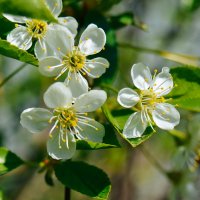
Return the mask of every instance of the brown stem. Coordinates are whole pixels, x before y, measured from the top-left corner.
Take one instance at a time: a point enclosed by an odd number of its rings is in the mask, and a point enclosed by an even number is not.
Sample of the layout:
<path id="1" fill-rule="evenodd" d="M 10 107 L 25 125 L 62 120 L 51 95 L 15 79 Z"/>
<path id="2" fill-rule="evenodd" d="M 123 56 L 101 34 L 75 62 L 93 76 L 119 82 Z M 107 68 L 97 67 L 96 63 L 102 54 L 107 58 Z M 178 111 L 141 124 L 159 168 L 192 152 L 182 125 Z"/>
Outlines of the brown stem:
<path id="1" fill-rule="evenodd" d="M 70 200 L 70 188 L 66 187 L 65 188 L 65 193 L 64 200 Z"/>

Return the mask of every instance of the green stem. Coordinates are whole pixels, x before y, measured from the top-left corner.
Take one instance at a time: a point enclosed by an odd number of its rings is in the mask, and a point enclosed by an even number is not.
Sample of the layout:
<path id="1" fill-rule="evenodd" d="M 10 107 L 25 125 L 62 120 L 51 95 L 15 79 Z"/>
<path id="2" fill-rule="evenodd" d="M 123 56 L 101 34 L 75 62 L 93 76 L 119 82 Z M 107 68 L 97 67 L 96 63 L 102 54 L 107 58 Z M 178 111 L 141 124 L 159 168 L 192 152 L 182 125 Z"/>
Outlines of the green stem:
<path id="1" fill-rule="evenodd" d="M 23 63 L 23 64 L 9 75 L 0 83 L 0 87 L 1 87 L 6 83 L 14 76 L 24 68 L 27 64 L 28 63 Z"/>
<path id="2" fill-rule="evenodd" d="M 136 46 L 131 44 L 122 43 L 118 43 L 119 47 L 124 48 L 128 48 L 133 50 L 140 51 L 146 53 L 155 54 L 165 58 L 169 60 L 177 62 L 183 64 L 195 66 L 199 66 L 200 64 L 200 57 L 188 55 L 175 53 L 170 52 L 156 49 L 152 49 L 143 47 Z"/>
<path id="3" fill-rule="evenodd" d="M 114 93 L 118 93 L 119 91 L 116 89 L 110 86 L 105 84 L 104 84 L 99 85 L 103 88 L 113 91 Z"/>

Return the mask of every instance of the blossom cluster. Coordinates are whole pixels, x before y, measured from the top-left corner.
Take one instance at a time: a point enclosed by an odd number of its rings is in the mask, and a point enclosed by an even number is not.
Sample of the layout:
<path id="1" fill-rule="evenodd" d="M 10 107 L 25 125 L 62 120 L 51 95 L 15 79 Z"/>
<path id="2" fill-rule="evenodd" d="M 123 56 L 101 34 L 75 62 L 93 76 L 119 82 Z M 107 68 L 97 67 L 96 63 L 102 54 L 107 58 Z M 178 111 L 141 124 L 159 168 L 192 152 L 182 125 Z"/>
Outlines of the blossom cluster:
<path id="1" fill-rule="evenodd" d="M 99 28 L 94 24 L 89 24 L 81 35 L 77 45 L 75 39 L 77 34 L 78 22 L 72 17 L 58 17 L 62 10 L 62 0 L 45 0 L 47 6 L 59 23 L 49 23 L 45 21 L 6 14 L 3 15 L 9 20 L 16 23 L 16 27 L 7 36 L 7 40 L 12 44 L 23 50 L 27 50 L 34 44 L 34 51 L 35 55 L 39 61 L 39 71 L 43 76 L 54 77 L 54 80 L 58 80 L 63 75 L 65 78 L 64 82 L 55 82 L 47 89 L 43 96 L 44 102 L 47 108 L 29 108 L 23 111 L 21 115 L 21 125 L 33 133 L 38 133 L 49 127 L 49 138 L 47 142 L 47 150 L 49 155 L 54 159 L 70 159 L 75 153 L 77 140 L 86 140 L 96 142 L 102 142 L 105 134 L 104 126 L 90 117 L 88 117 L 88 113 L 95 111 L 103 105 L 107 98 L 106 91 L 90 89 L 86 77 L 95 78 L 99 78 L 106 70 L 109 66 L 109 62 L 105 58 L 97 57 L 89 60 L 88 56 L 97 54 L 104 48 L 106 41 L 106 35 L 103 29 Z M 180 117 L 178 112 L 172 105 L 168 104 L 163 96 L 169 93 L 173 87 L 173 81 L 168 68 L 163 68 L 162 72 L 152 78 L 150 72 L 149 68 L 140 63 L 133 66 L 131 73 L 134 85 L 141 91 L 139 93 L 129 88 L 121 89 L 118 95 L 118 102 L 126 108 L 136 107 L 138 111 L 132 114 L 125 125 L 123 133 L 125 137 L 130 138 L 141 137 L 141 136 L 149 124 L 152 128 L 155 124 L 160 128 L 168 130 L 173 128 L 179 123 Z"/>

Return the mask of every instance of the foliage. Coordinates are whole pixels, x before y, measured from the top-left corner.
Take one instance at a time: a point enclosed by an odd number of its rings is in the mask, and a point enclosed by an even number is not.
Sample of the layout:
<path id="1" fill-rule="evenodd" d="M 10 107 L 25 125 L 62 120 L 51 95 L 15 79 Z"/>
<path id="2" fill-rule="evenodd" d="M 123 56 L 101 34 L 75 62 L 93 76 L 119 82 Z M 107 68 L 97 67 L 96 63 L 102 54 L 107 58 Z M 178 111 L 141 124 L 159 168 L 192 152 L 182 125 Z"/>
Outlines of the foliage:
<path id="1" fill-rule="evenodd" d="M 30 17 L 31 18 L 35 18 L 44 19 L 48 21 L 56 21 L 56 20 L 48 9 L 45 4 L 45 1 L 37 0 L 28 0 L 30 1 L 22 0 L 17 0 L 19 1 L 11 0 L 0 0 L 0 13 L 5 13 L 17 15 Z"/>
<path id="2" fill-rule="evenodd" d="M 1 147 L 0 150 L 0 175 L 3 175 L 18 167 L 24 163 L 19 157 L 7 149 L 3 147 Z"/>
<path id="3" fill-rule="evenodd" d="M 92 197 L 96 197 L 98 199 L 107 199 L 111 188 L 110 182 L 107 176 L 103 171 L 96 167 L 90 165 L 83 162 L 73 161 L 66 161 L 55 166 L 55 172 L 56 176 L 65 186 L 73 189 L 77 191 Z"/>
<path id="4" fill-rule="evenodd" d="M 148 144 L 152 142 L 154 147 L 154 137 L 155 131 L 152 129 L 152 125 L 148 127 L 141 137 L 131 138 L 126 138 L 123 133 L 123 129 L 130 115 L 136 112 L 138 108 L 122 108 L 116 99 L 119 91 L 123 86 L 135 89 L 130 83 L 129 79 L 123 79 L 124 75 L 130 78 L 130 66 L 126 67 L 125 62 L 126 52 L 121 54 L 120 47 L 138 52 L 143 52 L 156 55 L 182 64 L 181 66 L 175 67 L 171 67 L 170 72 L 173 78 L 175 85 L 171 93 L 166 96 L 167 102 L 176 106 L 181 114 L 181 122 L 177 129 L 166 131 L 168 139 L 172 138 L 176 156 L 183 163 L 191 162 L 197 166 L 192 166 L 195 170 L 199 164 L 199 130 L 197 124 L 191 125 L 194 113 L 200 112 L 200 78 L 199 57 L 174 53 L 163 50 L 153 49 L 146 47 L 140 47 L 133 45 L 128 41 L 124 44 L 119 42 L 121 28 L 129 26 L 133 26 L 137 29 L 131 37 L 135 38 L 139 32 L 148 34 L 147 30 L 147 25 L 143 22 L 129 9 L 114 15 L 109 12 L 114 6 L 123 2 L 120 0 L 95 1 L 87 0 L 64 0 L 63 5 L 62 16 L 75 16 L 79 25 L 78 32 L 84 30 L 89 24 L 94 23 L 105 32 L 106 38 L 106 42 L 105 47 L 102 52 L 98 53 L 98 57 L 102 57 L 108 60 L 110 65 L 105 74 L 97 79 L 93 79 L 83 76 L 88 81 L 90 89 L 94 87 L 103 88 L 107 93 L 108 99 L 101 108 L 94 113 L 94 119 L 102 124 L 105 128 L 105 135 L 101 142 L 96 142 L 85 139 L 78 138 L 72 142 L 76 142 L 76 148 L 80 154 L 78 158 L 87 161 L 87 156 L 89 151 L 96 150 L 110 149 L 110 151 L 123 148 L 123 142 L 129 144 L 129 147 L 125 149 L 128 159 L 128 166 L 132 162 L 130 153 L 127 149 L 136 147 L 140 150 L 140 146 Z M 70 160 L 55 160 L 55 158 L 46 157 L 46 153 L 31 157 L 33 165 L 39 168 L 39 172 L 44 172 L 44 178 L 47 185 L 55 186 L 54 175 L 54 171 L 57 178 L 65 187 L 97 199 L 107 200 L 111 191 L 111 182 L 105 172 L 99 168 L 81 161 Z M 28 1 L 22 0 L 0 0 L 0 54 L 7 57 L 38 67 L 41 60 L 35 56 L 33 49 L 36 41 L 34 37 L 32 48 L 26 51 L 21 49 L 9 43 L 6 39 L 8 33 L 15 28 L 15 24 L 7 20 L 2 14 L 5 13 L 43 20 L 50 22 L 57 23 L 57 20 L 47 6 L 44 0 L 32 0 Z M 24 164 L 30 165 L 29 161 L 24 161 L 13 152 L 6 148 L 0 146 L 0 176 L 4 175 L 16 168 Z M 181 169 L 179 172 L 174 169 L 166 170 L 147 152 L 147 156 L 152 163 L 172 182 L 174 187 L 184 187 L 188 184 L 187 175 L 192 181 L 189 170 Z M 19 92 L 22 93 L 26 84 L 33 86 L 33 90 L 42 91 L 37 93 L 38 98 L 35 102 L 40 103 L 39 96 L 43 96 L 44 89 L 53 81 L 42 77 L 42 84 L 38 88 L 38 77 L 32 82 L 31 76 Z M 199 1 L 193 0 L 185 4 L 185 8 L 190 12 L 197 11 L 200 5 Z M 23 66 L 12 73 L 0 83 L 0 88 L 24 67 Z M 57 111 L 58 116 L 61 116 L 61 121 L 71 117 Z M 130 57 L 134 63 L 139 59 L 132 51 Z M 0 187 L 0 200 L 3 199 L 3 191 Z M 195 127 L 196 131 L 188 131 L 188 127 Z M 66 140 L 62 138 L 62 141 L 66 142 L 66 150 L 70 149 Z M 53 51 L 53 57 L 60 49 L 59 47 Z M 71 118 L 69 124 L 76 124 L 77 122 Z M 156 143 L 165 146 L 165 140 Z M 17 113 L 15 117 L 19 117 L 19 111 L 16 107 Z M 4 138 L 0 138 L 0 142 L 2 146 Z M 88 59 L 92 59 L 97 56 L 91 55 Z M 34 104 L 34 100 L 32 100 L 29 105 Z M 75 56 L 70 62 L 74 63 Z M 72 105 L 76 102 L 73 97 Z M 58 151 L 64 147 L 59 146 Z M 156 132 L 161 132 L 157 127 Z M 72 131 L 75 136 L 77 131 Z M 131 180 L 131 175 L 126 172 Z M 12 98 L 9 97 L 9 104 Z M 29 120 L 33 120 L 30 115 Z M 65 79 L 62 77 L 59 81 Z M 52 116 L 55 117 L 55 111 Z M 55 129 L 57 128 L 55 120 Z M 48 65 L 48 69 L 52 67 Z M 126 166 L 129 172 L 130 169 Z M 148 29 L 151 28 L 149 24 Z"/>

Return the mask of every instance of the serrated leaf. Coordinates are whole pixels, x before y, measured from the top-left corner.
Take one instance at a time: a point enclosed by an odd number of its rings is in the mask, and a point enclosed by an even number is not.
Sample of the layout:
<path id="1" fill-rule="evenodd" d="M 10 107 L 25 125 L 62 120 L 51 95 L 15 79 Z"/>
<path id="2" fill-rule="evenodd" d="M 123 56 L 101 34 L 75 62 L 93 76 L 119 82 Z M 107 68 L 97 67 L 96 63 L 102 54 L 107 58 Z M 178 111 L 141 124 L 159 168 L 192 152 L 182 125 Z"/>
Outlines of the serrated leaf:
<path id="1" fill-rule="evenodd" d="M 48 8 L 45 3 L 45 0 L 27 0 L 0 0 L 0 13 L 6 13 L 15 15 L 24 16 L 32 18 L 44 19 L 44 20 L 56 22 L 57 21 Z"/>
<path id="2" fill-rule="evenodd" d="M 136 18 L 132 12 L 126 12 L 119 15 L 113 16 L 112 15 L 109 19 L 111 25 L 114 29 L 118 29 L 128 25 L 132 25 L 145 31 L 147 30 L 147 25 Z"/>
<path id="3" fill-rule="evenodd" d="M 77 140 L 77 149 L 80 150 L 91 150 L 104 149 L 113 148 L 120 147 L 115 145 L 103 143 L 97 143 L 85 140 Z"/>
<path id="4" fill-rule="evenodd" d="M 116 130 L 122 138 L 126 140 L 132 147 L 135 147 L 142 143 L 148 139 L 153 135 L 153 132 L 151 128 L 149 126 L 146 130 L 141 137 L 137 138 L 133 138 L 129 139 L 124 137 L 124 135 L 122 134 L 124 126 L 129 117 L 133 112 L 133 111 L 126 109 L 120 110 L 116 110 L 110 111 L 110 110 L 106 104 L 104 104 L 103 109 L 103 111 L 106 117 Z"/>
<path id="5" fill-rule="evenodd" d="M 120 147 L 120 145 L 118 141 L 114 131 L 113 128 L 107 125 L 105 125 L 105 135 L 102 143 L 98 143 L 85 140 L 77 140 L 77 149 L 82 150 L 94 150 L 101 149 L 116 148 Z"/>
<path id="6" fill-rule="evenodd" d="M 55 174 L 59 181 L 69 188 L 75 190 L 79 192 L 95 198 L 105 200 L 107 199 L 111 189 L 111 184 L 109 179 L 105 172 L 104 172 L 100 169 L 96 167 L 83 162 L 75 161 L 67 161 L 54 166 L 54 170 L 55 168 Z"/>
<path id="7" fill-rule="evenodd" d="M 0 147 L 0 175 L 6 174 L 7 173 L 23 164 L 25 163 L 15 154 L 10 151 L 6 148 L 2 147 Z"/>
<path id="8" fill-rule="evenodd" d="M 28 63 L 36 66 L 38 65 L 38 60 L 31 54 L 26 51 L 20 49 L 15 46 L 11 45 L 10 43 L 5 40 L 0 39 L 0 54 L 2 54 L 2 55 L 16 59 L 22 62 Z"/>
<path id="9" fill-rule="evenodd" d="M 172 92 L 168 95 L 168 97 L 172 97 L 172 101 L 168 103 L 178 104 L 179 107 L 187 110 L 196 111 L 200 112 L 200 68 L 185 66 L 183 67 L 179 67 L 171 69 L 170 73 L 172 74 L 173 78 L 175 84 L 178 84 L 178 86 L 174 88 Z"/>

